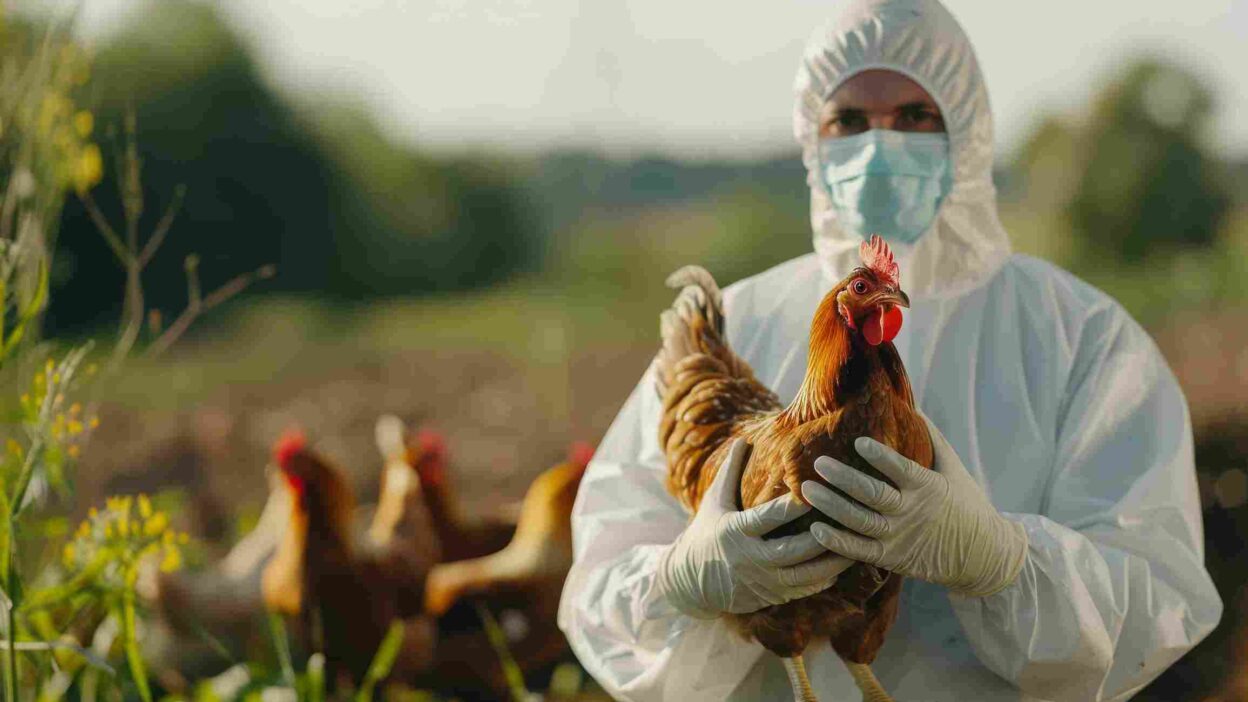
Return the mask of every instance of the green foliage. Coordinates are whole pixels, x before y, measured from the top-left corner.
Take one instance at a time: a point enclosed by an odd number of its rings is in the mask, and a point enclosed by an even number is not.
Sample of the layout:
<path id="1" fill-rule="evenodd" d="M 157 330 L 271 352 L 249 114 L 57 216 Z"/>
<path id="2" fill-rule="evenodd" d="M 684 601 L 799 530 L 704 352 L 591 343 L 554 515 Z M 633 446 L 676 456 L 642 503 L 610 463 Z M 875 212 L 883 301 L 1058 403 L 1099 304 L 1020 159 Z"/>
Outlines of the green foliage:
<path id="1" fill-rule="evenodd" d="M 505 634 L 486 604 L 479 602 L 474 604 L 483 625 L 489 641 L 500 661 L 512 698 L 512 702 L 528 702 L 529 693 L 525 686 L 523 675 L 515 661 L 507 645 Z"/>
<path id="2" fill-rule="evenodd" d="M 389 628 L 367 670 L 363 681 L 354 698 L 355 702 L 371 702 L 376 685 L 388 677 L 401 650 L 405 626 L 402 621 L 394 621 Z"/>
<path id="3" fill-rule="evenodd" d="M 384 294 L 455 290 L 479 286 L 533 267 L 541 251 L 540 232 L 528 193 L 520 186 L 525 164 L 503 158 L 481 156 L 436 160 L 394 143 L 382 134 L 378 125 L 358 108 L 344 104 L 310 104 L 306 99 L 302 111 L 304 122 L 324 151 L 327 171 L 338 184 L 331 206 L 335 223 L 339 292 L 354 299 Z"/>
<path id="4" fill-rule="evenodd" d="M 1082 170 L 1077 175 L 1074 195 L 1066 209 L 1072 225 L 1090 255 L 1140 261 L 1151 255 L 1167 255 L 1181 248 L 1203 248 L 1212 245 L 1229 205 L 1223 170 L 1201 142 L 1212 104 L 1212 93 L 1200 79 L 1173 65 L 1147 60 L 1135 64 L 1103 91 L 1093 107 L 1092 117 L 1077 140 Z"/>
<path id="5" fill-rule="evenodd" d="M 211 288 L 232 272 L 275 263 L 280 274 L 265 288 L 350 299 L 481 286 L 532 266 L 541 250 L 537 222 L 513 163 L 491 158 L 433 159 L 387 138 L 370 119 L 324 95 L 293 106 L 262 79 L 248 47 L 209 4 L 176 0 L 149 3 L 136 22 L 108 40 L 96 55 L 90 93 L 97 107 L 96 121 L 106 131 L 121 125 L 130 108 L 137 116 L 145 184 L 142 199 L 155 205 L 143 226 L 153 224 L 175 183 L 186 187 L 179 223 L 183 236 L 166 244 L 168 255 L 143 271 L 144 286 L 163 304 L 180 307 L 185 296 L 181 261 L 198 252 L 205 281 Z M 121 290 L 124 281 L 116 267 L 104 264 L 109 255 L 86 209 L 72 201 L 65 212 L 48 329 L 57 332 L 99 323 L 118 310 L 112 298 L 86 291 Z M 118 149 L 106 149 L 106 167 L 115 169 L 122 160 Z M 99 200 L 113 202 L 116 183 L 103 182 Z"/>
<path id="6" fill-rule="evenodd" d="M 1097 95 L 1085 117 L 1048 116 L 1041 120 L 1003 174 L 1002 218 L 1017 250 L 1054 260 L 1110 294 L 1145 324 L 1155 326 L 1191 309 L 1208 310 L 1248 299 L 1248 285 L 1243 261 L 1248 260 L 1248 191 L 1231 175 L 1245 171 L 1205 146 L 1204 133 L 1214 99 L 1210 86 L 1178 67 L 1149 58 L 1135 61 Z"/>

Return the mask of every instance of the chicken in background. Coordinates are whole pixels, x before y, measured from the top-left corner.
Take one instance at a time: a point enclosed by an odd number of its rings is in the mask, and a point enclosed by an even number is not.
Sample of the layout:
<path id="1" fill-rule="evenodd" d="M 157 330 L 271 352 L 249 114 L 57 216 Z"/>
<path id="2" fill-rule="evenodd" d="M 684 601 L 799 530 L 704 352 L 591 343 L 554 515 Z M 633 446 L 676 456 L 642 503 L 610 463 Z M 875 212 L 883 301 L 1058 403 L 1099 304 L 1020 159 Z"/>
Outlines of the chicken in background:
<path id="1" fill-rule="evenodd" d="M 468 699 L 505 699 L 509 693 L 499 658 L 491 653 L 476 607 L 482 604 L 497 614 L 518 667 L 524 674 L 536 674 L 558 662 L 569 648 L 555 621 L 564 580 L 573 561 L 570 516 L 577 490 L 594 449 L 580 442 L 570 448 L 567 460 L 542 472 L 526 491 L 514 536 L 503 549 L 482 557 L 438 564 L 430 571 L 426 591 L 426 611 L 438 619 L 439 638 L 434 675 L 428 683 Z"/>
<path id="2" fill-rule="evenodd" d="M 819 305 L 812 320 L 806 375 L 794 401 L 787 406 L 755 377 L 749 366 L 726 344 L 722 295 L 711 274 L 697 266 L 684 267 L 669 278 L 668 285 L 682 290 L 661 321 L 662 347 L 655 359 L 657 389 L 664 405 L 658 435 L 669 466 L 667 488 L 694 513 L 737 437 L 744 437 L 753 448 L 740 485 L 741 508 L 748 509 L 788 493 L 800 498 L 804 480 L 823 481 L 814 470 L 815 459 L 825 454 L 877 479 L 892 483 L 853 450 L 859 436 L 870 436 L 926 468 L 932 467 L 933 451 L 926 424 L 916 410 L 906 371 L 892 342 L 901 325 L 901 308 L 909 303 L 898 282 L 898 268 L 886 243 L 875 235 L 859 249 L 863 264 L 834 286 Z M 740 633 L 783 658 L 798 700 L 813 699 L 801 654 L 814 641 L 828 638 L 868 700 L 891 700 L 869 668 L 897 614 L 902 576 L 859 562 L 841 574 L 833 586 L 817 594 L 750 613 L 724 615 Z M 765 536 L 771 538 L 803 533 L 817 520 L 841 528 L 817 510 L 813 510 Z"/>
<path id="3" fill-rule="evenodd" d="M 341 471 L 309 449 L 302 433 L 289 432 L 278 441 L 273 455 L 292 501 L 290 517 L 280 543 L 262 575 L 262 593 L 268 609 L 298 620 L 311 639 L 308 646 L 325 654 L 329 681 L 339 682 L 345 677 L 359 683 L 392 622 L 405 622 L 404 641 L 392 672 L 396 680 L 410 678 L 430 668 L 434 649 L 434 622 L 422 612 L 422 598 L 429 567 L 438 560 L 438 546 L 418 482 L 405 463 L 401 438 L 395 442 L 391 427 L 380 426 L 377 434 L 387 442 L 387 459 L 377 511 L 367 532 L 352 528 L 355 499 Z"/>
<path id="4" fill-rule="evenodd" d="M 234 656 L 242 656 L 248 643 L 263 640 L 267 636 L 264 623 L 265 608 L 261 592 L 261 577 L 264 567 L 275 551 L 282 531 L 290 519 L 291 501 L 278 470 L 270 465 L 267 470 L 269 493 L 256 525 L 223 558 L 211 567 L 197 571 L 159 572 L 154 563 L 146 563 L 139 582 L 139 593 L 155 614 L 145 638 L 145 651 L 155 671 L 159 671 L 163 682 L 176 684 L 176 678 L 196 678 L 219 672 L 224 660 L 216 647 L 221 645 Z"/>
<path id="5" fill-rule="evenodd" d="M 486 519 L 472 519 L 468 518 L 447 476 L 447 452 L 445 440 L 441 433 L 426 427 L 407 438 L 407 459 L 418 475 L 442 550 L 442 561 L 458 561 L 491 554 L 506 547 L 516 530 L 516 520 L 505 516 Z"/>

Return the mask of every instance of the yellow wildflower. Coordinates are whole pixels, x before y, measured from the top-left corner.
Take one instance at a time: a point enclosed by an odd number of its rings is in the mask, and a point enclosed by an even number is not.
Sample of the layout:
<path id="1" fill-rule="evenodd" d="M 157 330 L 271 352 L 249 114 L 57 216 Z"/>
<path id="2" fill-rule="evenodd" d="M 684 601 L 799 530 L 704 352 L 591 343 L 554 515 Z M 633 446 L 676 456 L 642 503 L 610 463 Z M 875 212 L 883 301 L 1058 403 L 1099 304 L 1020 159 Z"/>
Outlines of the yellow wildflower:
<path id="1" fill-rule="evenodd" d="M 98 416 L 93 416 L 90 420 L 88 425 L 90 429 L 94 429 L 98 427 L 100 423 Z"/>
<path id="2" fill-rule="evenodd" d="M 180 550 L 175 547 L 167 547 L 164 552 L 164 556 L 160 565 L 160 570 L 167 573 L 177 570 L 182 565 L 182 560 Z"/>
<path id="3" fill-rule="evenodd" d="M 72 445 L 67 448 L 67 455 L 71 458 L 79 458 L 81 451 L 79 445 Z"/>
<path id="4" fill-rule="evenodd" d="M 145 523 L 143 531 L 146 536 L 153 537 L 167 533 L 172 533 L 164 531 L 168 528 L 168 517 L 163 513 L 158 512 L 149 520 Z"/>
<path id="5" fill-rule="evenodd" d="M 73 176 L 73 183 L 77 192 L 84 193 L 100 182 L 103 168 L 102 157 L 99 147 L 95 144 L 91 143 L 85 146 L 74 165 Z"/>
<path id="6" fill-rule="evenodd" d="M 76 113 L 73 120 L 75 130 L 80 138 L 85 138 L 90 135 L 93 129 L 93 116 L 89 111 L 83 110 Z"/>
<path id="7" fill-rule="evenodd" d="M 153 513 L 152 505 L 149 497 L 143 493 L 138 494 L 138 503 L 139 513 L 144 519 L 148 519 L 152 517 Z"/>

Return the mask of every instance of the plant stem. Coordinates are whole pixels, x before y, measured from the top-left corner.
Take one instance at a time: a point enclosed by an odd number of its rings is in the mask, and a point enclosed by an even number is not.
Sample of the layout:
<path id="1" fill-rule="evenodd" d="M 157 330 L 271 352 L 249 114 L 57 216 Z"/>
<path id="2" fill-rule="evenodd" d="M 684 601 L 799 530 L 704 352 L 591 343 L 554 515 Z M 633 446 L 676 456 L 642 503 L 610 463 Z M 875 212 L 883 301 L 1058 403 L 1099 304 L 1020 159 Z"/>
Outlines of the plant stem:
<path id="1" fill-rule="evenodd" d="M 135 597 L 132 585 L 129 582 L 122 596 L 121 616 L 123 644 L 130 670 L 140 696 L 144 702 L 152 702 L 151 692 L 149 688 L 144 664 L 138 647 L 135 626 L 135 610 L 134 601 Z"/>
<path id="2" fill-rule="evenodd" d="M 488 639 L 497 656 L 514 702 L 525 702 L 529 697 L 529 693 L 525 685 L 523 674 L 507 646 L 506 636 L 493 615 L 484 603 L 475 603 L 478 615 L 481 619 Z"/>
<path id="3" fill-rule="evenodd" d="M 17 702 L 17 662 L 18 650 L 16 644 L 16 609 L 14 579 L 13 556 L 15 545 L 11 543 L 7 553 L 7 561 L 5 565 L 5 592 L 6 598 L 8 653 L 7 659 L 8 667 L 6 678 L 6 699 L 10 702 Z M 8 526 L 12 538 L 14 524 L 10 522 Z"/>
<path id="4" fill-rule="evenodd" d="M 291 689 L 296 689 L 296 678 L 290 652 L 286 629 L 280 614 L 268 611 L 267 615 L 270 631 L 284 680 Z"/>

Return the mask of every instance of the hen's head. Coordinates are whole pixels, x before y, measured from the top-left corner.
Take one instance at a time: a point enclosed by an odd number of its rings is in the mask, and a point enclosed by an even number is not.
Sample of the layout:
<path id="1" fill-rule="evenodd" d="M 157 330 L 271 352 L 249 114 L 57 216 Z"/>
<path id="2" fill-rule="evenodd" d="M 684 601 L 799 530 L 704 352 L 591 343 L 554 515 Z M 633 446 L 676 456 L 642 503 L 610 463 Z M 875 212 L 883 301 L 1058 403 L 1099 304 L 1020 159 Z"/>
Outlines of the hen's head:
<path id="1" fill-rule="evenodd" d="M 292 494 L 297 511 L 331 521 L 340 520 L 344 514 L 349 514 L 353 499 L 344 477 L 338 470 L 323 460 L 308 448 L 305 435 L 296 428 L 284 433 L 273 445 L 273 458 Z"/>
<path id="2" fill-rule="evenodd" d="M 887 244 L 876 234 L 860 245 L 860 253 L 863 265 L 853 271 L 833 289 L 840 317 L 848 328 L 859 333 L 866 343 L 873 346 L 892 341 L 901 328 L 902 316 L 899 308 L 909 306 L 909 298 L 899 285 L 899 269 Z"/>
<path id="3" fill-rule="evenodd" d="M 422 484 L 427 487 L 439 485 L 445 482 L 446 446 L 445 439 L 441 433 L 433 429 L 423 428 L 408 442 L 408 461 L 415 469 Z"/>
<path id="4" fill-rule="evenodd" d="M 584 441 L 575 441 L 569 445 L 567 457 L 568 462 L 584 467 L 588 466 L 593 457 L 595 451 L 594 446 Z"/>
<path id="5" fill-rule="evenodd" d="M 273 445 L 272 452 L 273 460 L 280 470 L 282 476 L 291 490 L 298 498 L 302 498 L 306 485 L 303 478 L 294 467 L 296 463 L 296 455 L 306 450 L 306 438 L 303 432 L 295 427 L 284 432 Z"/>

